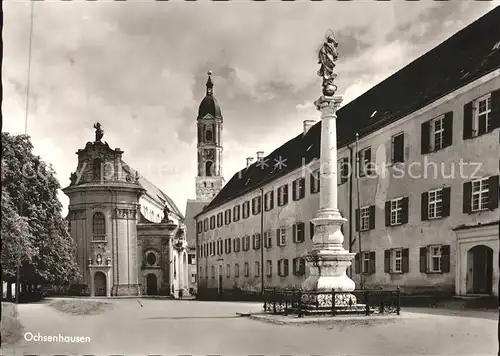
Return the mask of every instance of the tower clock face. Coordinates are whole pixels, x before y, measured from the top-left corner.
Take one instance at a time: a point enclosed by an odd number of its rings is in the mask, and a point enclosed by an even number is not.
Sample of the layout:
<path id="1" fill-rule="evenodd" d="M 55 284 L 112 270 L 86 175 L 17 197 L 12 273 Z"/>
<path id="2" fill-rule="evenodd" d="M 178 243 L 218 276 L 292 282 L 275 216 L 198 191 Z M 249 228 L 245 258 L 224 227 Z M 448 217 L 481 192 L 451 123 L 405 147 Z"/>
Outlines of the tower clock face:
<path id="1" fill-rule="evenodd" d="M 215 155 L 214 156 L 214 151 L 209 149 L 205 149 L 203 154 L 205 158 L 205 159 L 212 160 L 213 160 Z"/>

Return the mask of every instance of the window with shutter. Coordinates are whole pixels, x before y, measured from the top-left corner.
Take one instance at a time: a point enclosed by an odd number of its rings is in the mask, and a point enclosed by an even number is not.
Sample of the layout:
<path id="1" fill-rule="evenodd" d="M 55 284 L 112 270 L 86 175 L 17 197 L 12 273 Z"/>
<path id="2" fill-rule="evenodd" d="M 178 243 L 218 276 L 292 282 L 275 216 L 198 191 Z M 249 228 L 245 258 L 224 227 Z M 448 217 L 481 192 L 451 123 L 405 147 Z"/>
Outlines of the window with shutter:
<path id="1" fill-rule="evenodd" d="M 348 157 L 344 157 L 338 161 L 338 185 L 341 185 L 345 183 L 349 180 L 350 172 L 349 159 Z M 319 181 L 319 174 L 318 176 L 318 183 Z"/>
<path id="2" fill-rule="evenodd" d="M 407 219 L 408 211 L 407 202 L 404 197 L 394 199 L 389 202 L 389 226 L 401 225 L 406 221 L 407 223 Z"/>
<path id="3" fill-rule="evenodd" d="M 235 277 L 238 278 L 239 276 L 239 265 L 237 262 L 235 265 Z"/>
<path id="4" fill-rule="evenodd" d="M 491 124 L 491 130 L 495 130 L 495 129 L 500 127 L 500 88 L 499 90 L 493 91 L 491 94 L 491 114 L 490 118 Z"/>
<path id="5" fill-rule="evenodd" d="M 359 230 L 361 231 L 365 231 L 369 230 L 370 226 L 370 208 L 371 207 L 367 206 L 366 207 L 362 207 L 359 211 Z"/>
<path id="6" fill-rule="evenodd" d="M 376 253 L 373 251 L 369 253 L 370 264 L 369 273 L 370 274 L 374 274 L 376 271 L 376 263 L 375 259 Z"/>
<path id="7" fill-rule="evenodd" d="M 444 132 L 443 137 L 443 143 L 442 147 L 445 148 L 451 146 L 453 142 L 453 113 L 452 111 L 445 113 L 443 120 L 443 128 Z"/>
<path id="8" fill-rule="evenodd" d="M 442 196 L 441 194 L 442 204 L 441 215 L 442 217 L 446 217 L 450 216 L 450 212 L 451 192 L 451 187 L 446 187 L 442 188 Z"/>
<path id="9" fill-rule="evenodd" d="M 375 229 L 375 213 L 376 209 L 375 205 L 373 205 L 369 207 L 369 229 L 371 230 Z"/>
<path id="10" fill-rule="evenodd" d="M 442 217 L 443 199 L 443 195 L 442 197 L 443 190 L 441 189 L 434 189 L 436 190 L 432 190 L 427 193 L 428 198 L 427 207 L 428 211 L 427 212 L 428 219 L 437 219 Z"/>
<path id="11" fill-rule="evenodd" d="M 371 167 L 371 149 L 372 148 L 368 147 L 363 149 L 358 153 L 358 175 L 361 177 L 370 174 L 373 167 Z"/>
<path id="12" fill-rule="evenodd" d="M 391 201 L 388 201 L 386 202 L 385 203 L 384 211 L 385 215 L 385 225 L 386 227 L 391 226 Z"/>
<path id="13" fill-rule="evenodd" d="M 392 163 L 404 162 L 404 133 L 400 133 L 398 134 L 393 136 L 392 139 L 392 153 L 391 158 L 392 156 Z"/>
<path id="14" fill-rule="evenodd" d="M 402 273 L 403 269 L 402 267 L 403 263 L 402 249 L 394 249 L 392 250 L 391 251 L 391 272 L 394 273 Z"/>
<path id="15" fill-rule="evenodd" d="M 471 205 L 472 199 L 472 182 L 465 182 L 463 185 L 463 213 L 469 214 L 472 210 L 471 211 L 472 203 Z"/>
<path id="16" fill-rule="evenodd" d="M 428 248 L 426 247 L 421 247 L 419 251 L 419 269 L 420 273 L 427 273 L 428 269 L 427 268 L 428 265 L 427 262 Z"/>
<path id="17" fill-rule="evenodd" d="M 497 175 L 498 176 L 493 176 L 489 177 L 488 182 L 488 209 L 491 210 L 495 210 L 499 205 L 499 176 Z"/>
<path id="18" fill-rule="evenodd" d="M 408 273 L 409 271 L 409 249 L 407 248 L 403 249 L 402 250 L 402 273 Z"/>
<path id="19" fill-rule="evenodd" d="M 463 138 L 464 140 L 469 139 L 475 136 L 473 120 L 473 110 L 474 112 L 473 102 L 470 102 L 464 105 L 463 120 Z"/>
<path id="20" fill-rule="evenodd" d="M 442 247 L 443 246 L 439 245 L 428 246 L 428 252 L 429 256 L 427 262 L 428 260 L 428 266 L 427 270 L 430 272 L 435 273 L 441 272 L 442 264 Z"/>
<path id="21" fill-rule="evenodd" d="M 471 212 L 475 212 L 484 210 L 488 209 L 489 203 L 489 178 L 481 178 L 483 179 L 478 179 L 471 182 L 471 202 L 470 200 L 471 208 Z M 464 196 L 465 199 L 465 193 Z"/>
<path id="22" fill-rule="evenodd" d="M 272 260 L 267 260 L 266 263 L 266 276 L 268 277 L 272 277 Z"/>
<path id="23" fill-rule="evenodd" d="M 450 271 L 450 245 L 445 245 L 441 246 L 441 268 L 440 268 L 442 273 L 449 273 Z"/>
<path id="24" fill-rule="evenodd" d="M 431 136 L 431 121 L 428 121 L 421 124 L 421 152 L 422 154 L 426 154 L 430 152 L 431 148 L 431 142 L 430 144 Z"/>
<path id="25" fill-rule="evenodd" d="M 385 250 L 384 253 L 384 273 L 391 273 L 391 263 L 390 265 L 391 259 L 391 250 Z"/>

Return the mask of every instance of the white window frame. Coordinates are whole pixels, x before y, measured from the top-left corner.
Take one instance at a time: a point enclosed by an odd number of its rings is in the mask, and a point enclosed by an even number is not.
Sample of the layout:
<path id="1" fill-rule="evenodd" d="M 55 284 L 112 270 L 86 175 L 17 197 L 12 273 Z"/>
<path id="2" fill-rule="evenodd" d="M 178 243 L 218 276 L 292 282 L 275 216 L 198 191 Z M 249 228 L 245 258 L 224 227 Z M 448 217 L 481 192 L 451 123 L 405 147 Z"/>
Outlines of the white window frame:
<path id="1" fill-rule="evenodd" d="M 370 252 L 362 252 L 361 255 L 361 273 L 366 274 L 370 272 Z"/>
<path id="2" fill-rule="evenodd" d="M 369 230 L 370 216 L 370 208 L 369 206 L 365 206 L 365 207 L 360 208 L 359 213 L 359 220 L 360 218 L 359 225 L 360 231 L 365 231 Z"/>
<path id="3" fill-rule="evenodd" d="M 390 202 L 390 218 L 391 226 L 401 225 L 402 224 L 403 212 L 403 197 L 399 197 L 401 198 L 392 199 Z"/>
<path id="4" fill-rule="evenodd" d="M 270 277 L 271 275 L 272 277 L 272 260 L 267 260 L 266 263 L 266 276 Z"/>
<path id="5" fill-rule="evenodd" d="M 489 178 L 483 178 L 472 181 L 471 203 L 470 201 L 471 207 L 471 211 L 474 212 L 480 211 L 488 209 L 489 195 Z M 477 207 L 475 207 L 474 201 L 477 196 Z"/>
<path id="6" fill-rule="evenodd" d="M 486 132 L 488 132 L 488 127 L 490 123 L 491 117 L 491 92 L 475 100 L 473 105 L 474 109 L 473 136 L 477 136 L 479 132 L 479 119 L 481 115 L 486 115 Z M 486 101 L 485 107 L 486 109 L 482 112 L 479 111 L 481 102 L 483 102 Z"/>
<path id="7" fill-rule="evenodd" d="M 284 227 L 280 227 L 280 231 L 279 242 L 280 242 L 279 246 L 285 246 L 286 244 L 286 228 Z"/>
<path id="8" fill-rule="evenodd" d="M 442 258 L 442 245 L 430 245 L 432 246 L 428 246 L 428 271 L 435 273 L 437 273 L 441 272 Z M 434 268 L 435 266 L 434 262 L 436 262 L 438 267 L 439 268 Z"/>
<path id="9" fill-rule="evenodd" d="M 444 144 L 444 115 L 435 118 L 431 120 L 430 129 L 430 150 L 433 151 L 439 150 L 443 148 Z M 439 121 L 440 125 L 440 128 L 436 130 L 436 125 Z M 438 144 L 439 141 L 439 146 Z"/>
<path id="10" fill-rule="evenodd" d="M 397 249 L 392 249 L 391 252 L 391 272 L 394 273 L 402 273 L 403 271 L 403 249 L 399 248 Z M 398 264 L 399 261 L 399 266 Z"/>
<path id="11" fill-rule="evenodd" d="M 442 188 L 438 189 L 432 190 L 428 192 L 428 219 L 438 219 L 442 217 L 442 209 L 443 205 L 442 204 L 443 202 L 442 197 L 443 189 Z"/>

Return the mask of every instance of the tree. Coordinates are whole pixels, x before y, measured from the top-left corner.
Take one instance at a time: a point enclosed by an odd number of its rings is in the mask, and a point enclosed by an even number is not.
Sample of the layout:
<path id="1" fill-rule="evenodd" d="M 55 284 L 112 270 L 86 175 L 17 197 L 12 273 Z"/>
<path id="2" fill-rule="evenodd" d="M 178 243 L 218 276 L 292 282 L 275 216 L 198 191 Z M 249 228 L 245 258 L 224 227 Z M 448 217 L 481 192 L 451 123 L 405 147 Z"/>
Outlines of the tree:
<path id="1" fill-rule="evenodd" d="M 25 282 L 32 284 L 65 284 L 70 283 L 78 277 L 79 273 L 75 258 L 75 246 L 69 235 L 66 224 L 62 216 L 62 205 L 56 196 L 60 186 L 52 166 L 46 164 L 40 157 L 33 154 L 33 147 L 28 135 L 11 135 L 7 133 L 2 133 L 2 192 L 6 194 L 5 205 L 2 195 L 2 215 L 7 214 L 11 217 L 10 223 L 2 224 L 2 240 L 4 235 L 4 230 L 11 240 L 16 242 L 11 252 L 5 254 L 7 266 L 12 266 L 19 255 L 22 259 L 21 270 L 21 279 Z M 26 248 L 26 252 L 20 256 L 16 249 Z M 2 252 L 2 265 L 4 256 Z"/>

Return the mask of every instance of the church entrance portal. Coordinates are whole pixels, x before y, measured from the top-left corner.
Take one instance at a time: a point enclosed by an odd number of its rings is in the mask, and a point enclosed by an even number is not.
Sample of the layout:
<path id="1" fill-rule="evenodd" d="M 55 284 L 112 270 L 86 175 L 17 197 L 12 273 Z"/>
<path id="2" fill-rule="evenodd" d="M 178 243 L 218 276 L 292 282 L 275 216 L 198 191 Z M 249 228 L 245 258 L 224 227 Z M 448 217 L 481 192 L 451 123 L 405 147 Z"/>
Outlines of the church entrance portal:
<path id="1" fill-rule="evenodd" d="M 158 293 L 157 283 L 157 279 L 156 275 L 152 274 L 148 274 L 146 280 L 146 294 L 149 295 L 157 295 Z"/>
<path id="2" fill-rule="evenodd" d="M 95 296 L 106 296 L 106 275 L 102 272 L 96 272 L 94 276 L 94 288 Z"/>
<path id="3" fill-rule="evenodd" d="M 469 291 L 474 294 L 492 294 L 493 280 L 493 250 L 489 247 L 483 245 L 479 245 L 472 248 L 468 251 L 470 258 L 468 260 L 472 262 L 469 268 L 469 272 L 472 278 L 472 290 Z"/>

